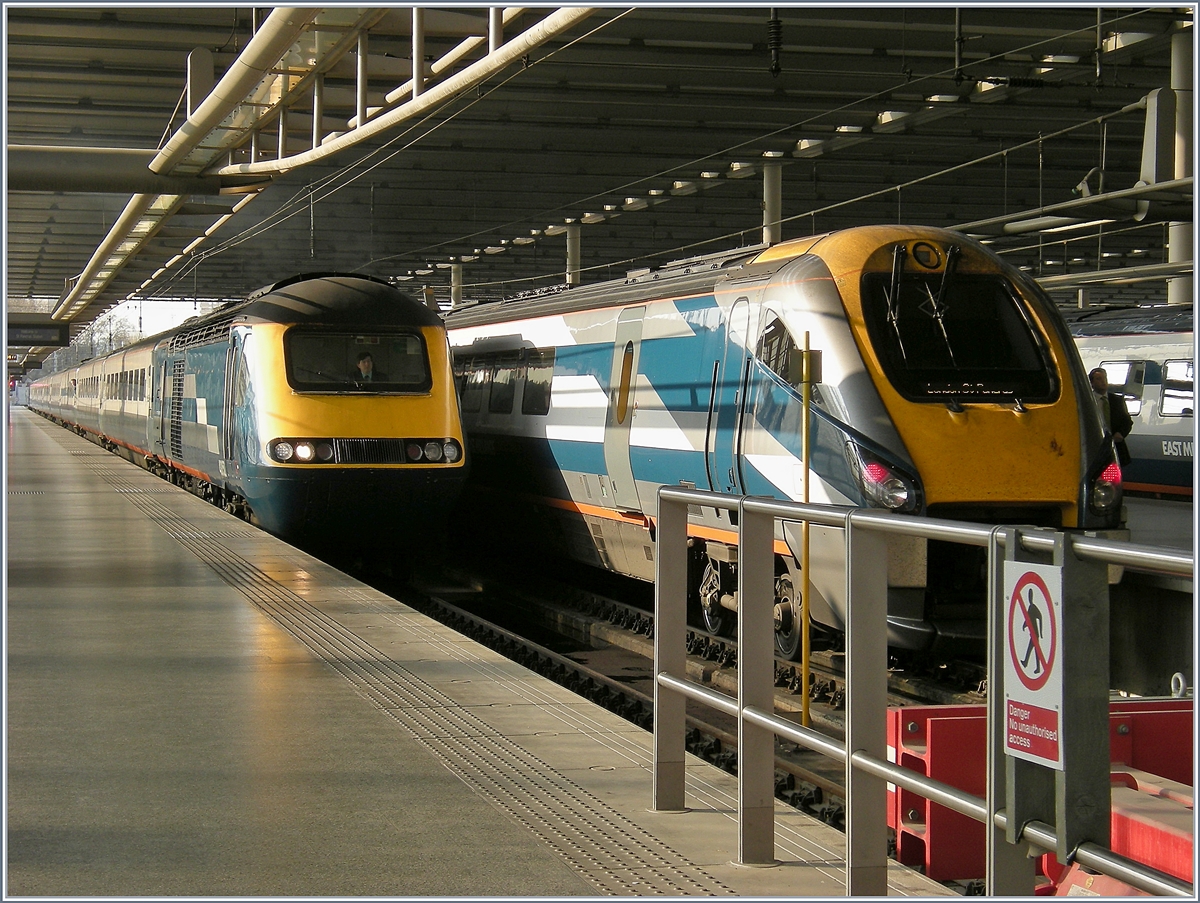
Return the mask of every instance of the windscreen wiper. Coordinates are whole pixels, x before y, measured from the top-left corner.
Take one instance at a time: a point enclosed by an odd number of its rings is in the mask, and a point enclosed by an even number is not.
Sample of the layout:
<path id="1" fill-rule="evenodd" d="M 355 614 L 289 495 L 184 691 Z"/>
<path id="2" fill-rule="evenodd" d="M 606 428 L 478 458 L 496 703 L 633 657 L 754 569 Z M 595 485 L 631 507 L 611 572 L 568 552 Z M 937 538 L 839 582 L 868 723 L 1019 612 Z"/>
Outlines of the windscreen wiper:
<path id="1" fill-rule="evenodd" d="M 888 320 L 895 334 L 902 360 L 907 364 L 907 357 L 898 321 L 899 307 L 899 297 L 901 277 L 904 262 L 907 252 L 904 244 L 897 244 L 894 249 L 890 287 L 887 294 Z"/>
<path id="2" fill-rule="evenodd" d="M 949 286 L 961 252 L 959 246 L 951 245 L 947 250 L 947 260 L 946 265 L 936 298 L 927 282 L 925 286 L 932 310 L 931 316 L 937 323 L 953 368 L 957 366 L 954 355 L 945 325 L 944 318 L 947 309 L 946 300 Z"/>

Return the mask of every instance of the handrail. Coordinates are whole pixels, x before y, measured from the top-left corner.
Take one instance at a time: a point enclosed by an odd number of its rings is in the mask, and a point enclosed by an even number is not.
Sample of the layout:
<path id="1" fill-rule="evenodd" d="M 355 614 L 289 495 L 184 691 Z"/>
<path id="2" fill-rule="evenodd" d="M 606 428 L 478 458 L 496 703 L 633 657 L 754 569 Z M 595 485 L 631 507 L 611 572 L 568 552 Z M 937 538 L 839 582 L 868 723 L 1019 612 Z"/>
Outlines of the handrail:
<path id="1" fill-rule="evenodd" d="M 852 650 L 861 633 L 873 634 L 862 648 L 879 650 L 881 630 L 864 626 L 847 639 L 847 711 L 858 709 L 857 729 L 848 714 L 847 744 L 773 714 L 763 693 L 762 640 L 771 636 L 743 612 L 762 589 L 762 562 L 772 556 L 773 525 L 777 519 L 808 522 L 846 530 L 847 617 L 855 618 L 857 606 L 875 607 L 883 618 L 877 566 L 873 577 L 855 576 L 855 550 L 860 545 L 877 555 L 880 548 L 865 536 L 907 535 L 991 548 L 1004 548 L 1010 534 L 1026 552 L 1052 552 L 1063 547 L 1064 533 L 1051 530 L 1009 530 L 934 518 L 919 518 L 838 506 L 796 503 L 767 498 L 728 495 L 689 488 L 663 487 L 659 490 L 656 573 L 654 809 L 683 809 L 683 699 L 697 701 L 739 719 L 739 862 L 759 865 L 773 860 L 773 802 L 763 805 L 763 790 L 772 780 L 768 769 L 764 777 L 764 738 L 782 737 L 847 765 L 847 880 L 849 894 L 886 894 L 886 855 L 856 839 L 855 830 L 878 841 L 878 832 L 865 831 L 852 801 L 857 773 L 894 784 L 982 823 L 989 821 L 989 801 L 897 765 L 850 739 L 855 732 L 862 738 L 862 712 L 878 712 L 882 698 L 867 671 L 851 682 Z M 739 512 L 739 696 L 736 700 L 683 676 L 686 587 L 686 527 L 688 505 Z M 1177 551 L 1071 534 L 1068 548 L 1081 561 L 1117 564 L 1185 577 L 1195 574 L 1192 556 Z M 1193 885 L 1117 854 L 1103 845 L 1084 840 L 1070 851 L 1070 859 L 1151 894 L 1192 896 Z M 1029 819 L 1008 837 L 1056 852 L 1061 846 L 1060 830 L 1037 819 Z M 991 817 L 997 829 L 1008 830 L 1009 813 L 1001 808 Z M 877 800 L 881 784 L 865 784 L 867 801 Z M 751 686 L 750 672 L 756 672 L 759 686 Z M 989 562 L 992 577 L 1001 570 Z"/>

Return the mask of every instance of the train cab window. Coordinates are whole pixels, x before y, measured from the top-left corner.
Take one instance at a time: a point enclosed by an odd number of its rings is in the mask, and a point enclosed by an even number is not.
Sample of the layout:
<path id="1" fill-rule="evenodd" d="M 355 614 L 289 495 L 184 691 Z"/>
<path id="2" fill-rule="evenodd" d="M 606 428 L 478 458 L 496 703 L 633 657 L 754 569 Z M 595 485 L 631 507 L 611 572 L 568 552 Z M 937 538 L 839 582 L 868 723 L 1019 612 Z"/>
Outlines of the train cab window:
<path id="1" fill-rule="evenodd" d="M 1043 343 L 1016 291 L 1003 276 L 930 273 L 880 273 L 865 274 L 862 285 L 862 306 L 869 338 L 892 385 L 909 401 L 926 402 L 1010 403 L 1016 401 L 1046 403 L 1058 397 L 1057 375 Z"/>
<path id="2" fill-rule="evenodd" d="M 488 407 L 491 413 L 507 414 L 512 412 L 517 378 L 520 361 L 517 356 L 505 355 L 495 360 L 491 372 L 491 388 Z"/>
<path id="3" fill-rule="evenodd" d="M 1160 416 L 1194 416 L 1194 362 L 1190 360 L 1169 360 L 1164 363 L 1162 370 L 1162 393 L 1159 411 Z"/>
<path id="4" fill-rule="evenodd" d="M 522 413 L 528 415 L 548 415 L 550 409 L 552 380 L 554 365 L 554 349 L 529 351 L 526 363 L 525 387 L 522 402 Z"/>
<path id="5" fill-rule="evenodd" d="M 793 385 L 800 380 L 801 374 L 797 373 L 793 375 L 790 371 L 798 347 L 785 325 L 777 318 L 773 318 L 759 338 L 757 355 L 764 365 L 789 385 Z"/>
<path id="6" fill-rule="evenodd" d="M 354 392 L 427 393 L 432 385 L 431 371 L 423 338 L 419 333 L 406 331 L 365 334 L 329 332 L 297 327 L 287 331 L 284 339 L 285 359 L 289 384 L 298 391 L 319 392 Z"/>

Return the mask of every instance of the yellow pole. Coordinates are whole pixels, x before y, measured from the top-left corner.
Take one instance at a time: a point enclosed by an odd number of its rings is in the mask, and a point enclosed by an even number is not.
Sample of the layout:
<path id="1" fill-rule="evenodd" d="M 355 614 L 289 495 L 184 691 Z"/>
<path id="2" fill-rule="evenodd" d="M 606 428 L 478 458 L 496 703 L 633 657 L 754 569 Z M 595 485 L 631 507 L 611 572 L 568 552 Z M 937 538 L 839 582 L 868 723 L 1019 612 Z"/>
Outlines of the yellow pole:
<path id="1" fill-rule="evenodd" d="M 810 696 L 809 689 L 811 653 L 809 603 L 810 596 L 809 543 L 809 522 L 806 518 L 802 523 L 801 569 L 802 573 L 801 589 L 802 611 L 801 619 L 802 641 L 802 726 L 810 727 Z M 809 504 L 810 466 L 810 420 L 812 361 L 809 345 L 810 333 L 805 331 L 801 390 L 802 404 L 803 503 Z"/>

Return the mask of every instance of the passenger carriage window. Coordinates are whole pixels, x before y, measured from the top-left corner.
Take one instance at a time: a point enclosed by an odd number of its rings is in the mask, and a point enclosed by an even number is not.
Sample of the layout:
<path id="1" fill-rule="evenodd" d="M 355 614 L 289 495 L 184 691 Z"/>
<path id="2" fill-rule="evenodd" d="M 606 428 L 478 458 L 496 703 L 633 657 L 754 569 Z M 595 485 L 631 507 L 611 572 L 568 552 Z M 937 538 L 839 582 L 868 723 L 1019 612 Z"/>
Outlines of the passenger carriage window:
<path id="1" fill-rule="evenodd" d="M 432 386 L 431 372 L 423 336 L 413 331 L 383 332 L 369 334 L 341 333 L 298 327 L 288 331 L 284 337 L 285 360 L 289 384 L 298 391 L 329 392 L 426 393 Z"/>
<path id="2" fill-rule="evenodd" d="M 632 342 L 627 342 L 623 356 L 620 382 L 616 410 L 616 420 L 617 424 L 623 424 L 627 415 L 629 394 L 631 386 L 634 355 L 634 347 Z"/>
<path id="3" fill-rule="evenodd" d="M 514 355 L 505 355 L 495 360 L 491 373 L 491 380 L 492 386 L 489 398 L 489 411 L 493 413 L 512 413 L 517 375 L 520 364 L 519 358 Z"/>
<path id="4" fill-rule="evenodd" d="M 1159 412 L 1161 416 L 1194 416 L 1194 362 L 1190 360 L 1169 360 L 1164 363 L 1162 373 L 1162 393 Z"/>
<path id="5" fill-rule="evenodd" d="M 477 413 L 481 410 L 483 393 L 491 373 L 491 368 L 487 361 L 476 358 L 471 361 L 468 369 L 465 374 L 461 397 L 462 410 L 466 413 Z"/>
<path id="6" fill-rule="evenodd" d="M 529 351 L 526 363 L 525 385 L 522 403 L 522 413 L 528 415 L 548 415 L 550 409 L 552 381 L 555 354 L 554 349 Z"/>
<path id="7" fill-rule="evenodd" d="M 909 401 L 995 403 L 1020 401 L 1046 403 L 1058 398 L 1058 381 L 1052 362 L 1019 297 L 1005 277 L 992 275 L 950 274 L 948 283 L 942 273 L 904 273 L 894 282 L 891 272 L 865 274 L 862 285 L 863 312 L 870 340 L 892 385 Z"/>
<path id="8" fill-rule="evenodd" d="M 1126 402 L 1128 413 L 1135 417 L 1140 414 L 1146 371 L 1146 361 L 1138 360 L 1100 362 L 1100 367 L 1105 371 L 1110 391 L 1120 392 Z"/>

